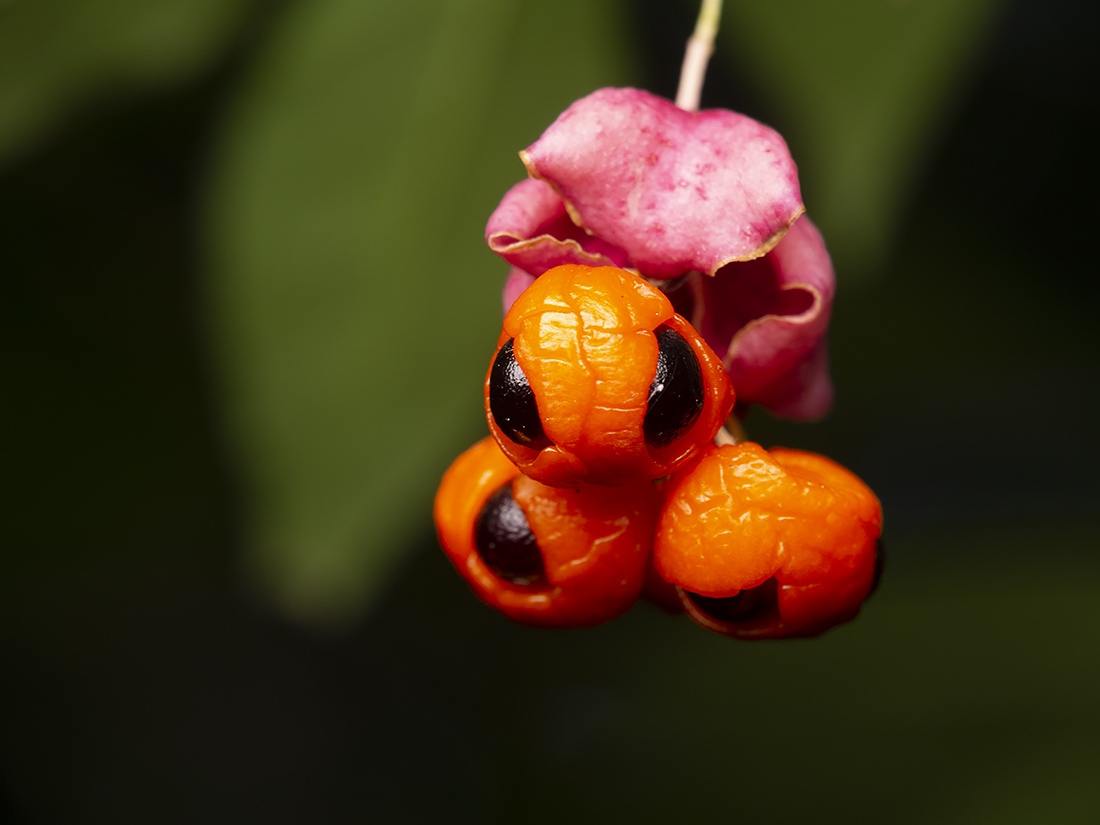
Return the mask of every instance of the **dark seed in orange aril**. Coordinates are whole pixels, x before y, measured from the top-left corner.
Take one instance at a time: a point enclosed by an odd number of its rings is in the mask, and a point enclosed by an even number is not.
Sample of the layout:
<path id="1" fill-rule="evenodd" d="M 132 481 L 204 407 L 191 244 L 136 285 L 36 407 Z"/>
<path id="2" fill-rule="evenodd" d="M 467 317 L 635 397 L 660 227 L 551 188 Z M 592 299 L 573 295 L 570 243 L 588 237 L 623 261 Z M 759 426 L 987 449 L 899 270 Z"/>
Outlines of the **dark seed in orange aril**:
<path id="1" fill-rule="evenodd" d="M 499 350 L 491 368 L 489 400 L 491 412 L 500 430 L 515 443 L 534 449 L 540 449 L 551 444 L 544 432 L 534 393 L 527 378 L 515 358 L 513 349 L 514 339 L 509 339 Z"/>
<path id="2" fill-rule="evenodd" d="M 742 590 L 734 596 L 714 598 L 691 593 L 686 594 L 698 608 L 712 618 L 728 622 L 740 622 L 760 618 L 774 611 L 778 611 L 778 582 L 773 576 L 758 586 Z"/>
<path id="3" fill-rule="evenodd" d="M 659 347 L 655 377 L 650 387 L 643 427 L 645 439 L 651 446 L 665 447 L 687 432 L 699 417 L 704 407 L 704 388 L 701 368 L 692 348 L 680 334 L 665 324 L 654 330 Z"/>
<path id="4" fill-rule="evenodd" d="M 478 553 L 489 568 L 500 577 L 517 584 L 529 584 L 544 579 L 545 574 L 542 557 L 535 537 L 531 530 L 526 516 L 513 497 L 511 480 L 492 494 L 481 509 L 475 525 L 474 542 Z"/>

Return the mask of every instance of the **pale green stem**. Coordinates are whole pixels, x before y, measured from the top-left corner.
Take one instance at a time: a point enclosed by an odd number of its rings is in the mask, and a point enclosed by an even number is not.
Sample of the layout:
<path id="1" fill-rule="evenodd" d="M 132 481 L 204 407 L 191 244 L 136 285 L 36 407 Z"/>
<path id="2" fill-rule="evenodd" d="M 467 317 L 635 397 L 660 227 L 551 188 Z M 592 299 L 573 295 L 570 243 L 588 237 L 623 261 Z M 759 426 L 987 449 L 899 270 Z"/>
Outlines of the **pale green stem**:
<path id="1" fill-rule="evenodd" d="M 703 0 L 695 29 L 687 44 L 675 104 L 686 110 L 694 112 L 698 110 L 707 65 L 714 50 L 714 43 L 718 28 L 721 12 L 722 0 Z"/>

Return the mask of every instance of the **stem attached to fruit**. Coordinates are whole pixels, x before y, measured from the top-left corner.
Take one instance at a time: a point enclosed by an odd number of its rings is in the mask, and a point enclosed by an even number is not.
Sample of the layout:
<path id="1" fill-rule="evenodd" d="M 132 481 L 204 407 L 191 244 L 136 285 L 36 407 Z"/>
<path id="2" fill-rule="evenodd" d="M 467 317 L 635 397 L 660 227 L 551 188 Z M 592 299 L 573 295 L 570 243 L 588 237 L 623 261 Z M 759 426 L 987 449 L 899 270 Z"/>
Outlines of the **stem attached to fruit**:
<path id="1" fill-rule="evenodd" d="M 714 439 L 714 443 L 718 446 L 736 445 L 747 440 L 747 437 L 739 420 L 735 415 L 731 415 L 726 422 L 724 426 L 720 428 Z"/>
<path id="2" fill-rule="evenodd" d="M 698 111 L 707 64 L 714 50 L 714 43 L 720 19 L 722 0 L 703 0 L 694 32 L 688 41 L 682 66 L 676 101 L 676 105 L 688 111 Z"/>
<path id="3" fill-rule="evenodd" d="M 722 0 L 703 0 L 694 32 L 687 42 L 675 104 L 683 109 L 693 112 L 698 111 L 707 64 L 714 51 L 714 44 L 721 16 Z M 731 415 L 725 425 L 720 429 L 715 438 L 715 443 L 720 446 L 738 444 L 748 439 L 736 415 Z"/>

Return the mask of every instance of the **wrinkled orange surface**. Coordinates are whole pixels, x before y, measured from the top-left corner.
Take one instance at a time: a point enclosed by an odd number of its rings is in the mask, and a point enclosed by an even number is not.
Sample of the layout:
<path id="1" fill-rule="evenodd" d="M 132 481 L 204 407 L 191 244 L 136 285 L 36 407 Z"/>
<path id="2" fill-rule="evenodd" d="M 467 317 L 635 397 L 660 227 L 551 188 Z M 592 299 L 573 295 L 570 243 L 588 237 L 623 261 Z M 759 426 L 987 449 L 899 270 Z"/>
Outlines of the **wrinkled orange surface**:
<path id="1" fill-rule="evenodd" d="M 619 484 L 665 476 L 684 463 L 700 444 L 709 443 L 733 407 L 733 392 L 720 361 L 687 322 L 675 314 L 668 299 L 658 290 L 632 274 L 616 268 L 566 265 L 545 272 L 517 299 L 506 316 L 497 349 L 512 338 L 514 356 L 533 389 L 545 433 L 554 444 L 540 451 L 517 445 L 497 430 L 488 403 L 488 374 L 486 378 L 486 410 L 490 428 L 506 453 L 528 475 L 554 487 L 580 483 Z M 659 352 L 654 330 L 663 323 L 677 330 L 692 347 L 702 368 L 706 398 L 702 414 L 690 431 L 663 449 L 649 449 L 644 440 L 642 425 Z"/>
<path id="2" fill-rule="evenodd" d="M 623 487 L 552 488 L 520 475 L 492 438 L 485 438 L 458 457 L 444 475 L 435 500 L 434 516 L 441 545 L 454 565 L 483 601 L 517 621 L 542 626 L 590 626 L 614 618 L 629 608 L 639 597 L 651 548 L 660 494 L 655 485 L 647 482 Z M 522 586 L 497 577 L 483 561 L 474 544 L 474 524 L 488 497 L 513 478 L 513 496 L 525 514 L 542 554 L 547 582 Z"/>
<path id="3" fill-rule="evenodd" d="M 674 480 L 657 529 L 654 564 L 660 576 L 690 592 L 712 597 L 728 597 L 775 577 L 779 584 L 778 599 L 779 617 L 758 621 L 746 630 L 765 635 L 788 635 L 853 616 L 870 589 L 874 571 L 876 543 L 882 529 L 881 506 L 872 492 L 854 475 L 826 457 L 807 452 L 778 448 L 768 451 L 748 441 L 735 446 L 711 447 L 699 462 Z"/>

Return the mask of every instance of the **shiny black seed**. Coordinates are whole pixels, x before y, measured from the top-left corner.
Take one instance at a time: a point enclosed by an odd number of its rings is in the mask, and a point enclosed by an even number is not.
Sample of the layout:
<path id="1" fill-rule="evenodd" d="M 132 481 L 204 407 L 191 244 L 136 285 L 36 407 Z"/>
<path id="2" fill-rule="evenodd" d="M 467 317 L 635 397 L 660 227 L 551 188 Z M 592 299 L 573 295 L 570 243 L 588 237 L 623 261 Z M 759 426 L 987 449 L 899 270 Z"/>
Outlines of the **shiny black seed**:
<path id="1" fill-rule="evenodd" d="M 706 614 L 717 620 L 727 622 L 744 622 L 762 617 L 774 610 L 778 609 L 778 582 L 773 576 L 758 586 L 741 591 L 732 597 L 720 598 L 707 597 L 692 593 L 688 594 L 694 603 Z"/>
<path id="2" fill-rule="evenodd" d="M 643 433 L 648 444 L 654 447 L 665 447 L 687 432 L 699 417 L 704 405 L 704 393 L 702 371 L 692 347 L 679 333 L 663 324 L 655 332 L 659 347 L 655 377 L 650 387 L 647 408 L 643 423 Z"/>
<path id="3" fill-rule="evenodd" d="M 545 578 L 543 560 L 536 541 L 523 511 L 513 498 L 512 483 L 508 482 L 491 495 L 479 514 L 475 525 L 474 540 L 478 553 L 493 573 L 502 578 L 517 584 L 530 584 Z"/>
<path id="4" fill-rule="evenodd" d="M 489 394 L 490 411 L 497 425 L 503 434 L 518 444 L 535 449 L 542 449 L 551 443 L 544 433 L 534 393 L 524 373 L 515 359 L 513 349 L 513 339 L 509 339 L 500 349 L 491 368 Z"/>

